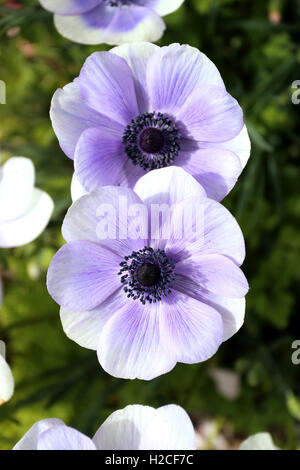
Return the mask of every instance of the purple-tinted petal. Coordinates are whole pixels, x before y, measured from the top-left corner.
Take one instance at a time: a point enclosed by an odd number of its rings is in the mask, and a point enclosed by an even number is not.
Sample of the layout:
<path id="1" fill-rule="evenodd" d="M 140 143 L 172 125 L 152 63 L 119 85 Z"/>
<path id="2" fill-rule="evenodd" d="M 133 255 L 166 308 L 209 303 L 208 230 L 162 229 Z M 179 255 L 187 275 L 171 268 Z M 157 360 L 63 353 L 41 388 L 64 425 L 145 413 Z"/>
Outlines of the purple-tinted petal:
<path id="1" fill-rule="evenodd" d="M 169 371 L 175 366 L 176 360 L 168 354 L 168 350 L 164 348 L 164 336 L 160 331 L 160 319 L 164 312 L 161 309 L 161 303 L 151 304 L 147 303 L 144 305 L 138 300 L 127 299 L 124 292 L 124 302 L 120 306 L 119 310 L 105 325 L 99 339 L 98 354 L 98 358 L 101 365 L 107 372 L 116 377 L 131 379 L 139 378 L 145 380 L 150 380 L 160 375 Z"/>
<path id="2" fill-rule="evenodd" d="M 70 427 L 66 426 L 55 426 L 43 432 L 40 436 L 37 443 L 37 450 L 97 450 L 92 440 L 83 434 L 76 430 Z"/>
<path id="3" fill-rule="evenodd" d="M 62 15 L 71 15 L 80 14 L 88 11 L 92 9 L 98 5 L 103 1 L 101 0 L 83 0 L 85 1 L 79 0 L 40 0 L 41 5 L 46 9 L 55 13 Z"/>
<path id="4" fill-rule="evenodd" d="M 31 428 L 23 437 L 14 447 L 13 450 L 37 450 L 37 446 L 39 438 L 41 434 L 49 429 L 53 428 L 57 429 L 59 427 L 64 427 L 65 425 L 63 421 L 53 418 L 45 419 L 38 422 L 34 424 Z"/>
<path id="5" fill-rule="evenodd" d="M 197 259 L 203 255 L 211 255 L 216 254 L 223 255 L 233 260 L 236 264 L 241 265 L 245 256 L 245 245 L 242 232 L 236 220 L 227 209 L 218 202 L 208 199 L 202 201 L 195 198 L 191 198 L 182 202 L 183 208 L 183 213 L 188 213 L 192 219 L 187 227 L 185 227 L 184 236 L 180 238 L 172 235 L 166 245 L 166 249 L 171 253 L 174 260 L 177 261 L 188 259 Z M 180 217 L 181 208 L 179 205 L 177 209 Z M 175 210 L 173 217 L 176 219 L 177 214 Z M 174 222 L 175 228 L 177 224 Z M 196 210 L 191 211 L 191 208 Z"/>
<path id="6" fill-rule="evenodd" d="M 150 8 L 154 9 L 159 15 L 164 16 L 169 14 L 175 11 L 176 10 L 183 4 L 184 0 L 148 0 L 146 5 Z"/>
<path id="7" fill-rule="evenodd" d="M 177 362 L 192 363 L 201 362 L 208 359 L 216 353 L 222 341 L 223 335 L 223 325 L 221 316 L 215 309 L 184 294 L 173 290 L 163 301 L 162 307 L 161 324 L 161 333 L 164 339 L 164 346 Z"/>
<path id="8" fill-rule="evenodd" d="M 49 293 L 59 305 L 68 309 L 76 311 L 91 310 L 100 304 L 119 288 L 120 282 L 118 274 L 121 258 L 110 251 L 94 243 L 86 241 L 75 241 L 66 244 L 57 252 L 52 261 L 48 270 L 47 283 Z"/>
<path id="9" fill-rule="evenodd" d="M 133 222 L 137 222 L 142 230 L 147 230 L 147 221 L 146 208 L 140 198 L 130 189 L 123 187 L 104 187 L 85 196 L 75 202 L 68 211 L 63 224 L 62 231 L 64 237 L 66 241 L 83 240 L 88 240 L 99 244 L 121 256 L 129 255 L 135 250 L 143 248 L 147 241 L 138 232 L 134 234 L 134 227 Z M 135 216 L 139 210 L 139 217 Z"/>
<path id="10" fill-rule="evenodd" d="M 122 291 L 122 286 L 120 281 L 120 288 L 97 307 L 95 309 L 82 312 L 77 312 L 62 308 L 60 310 L 60 315 L 63 328 L 66 335 L 81 346 L 93 350 L 97 350 L 99 340 L 99 336 L 105 324 L 119 309 L 120 305 L 124 300 L 124 295 Z"/>
<path id="11" fill-rule="evenodd" d="M 73 159 L 78 140 L 83 131 L 91 127 L 104 127 L 108 129 L 117 130 L 123 133 L 123 125 L 116 122 L 101 114 L 85 105 L 79 94 L 77 79 L 74 82 L 67 85 L 62 89 L 58 89 L 55 93 L 52 100 L 50 112 L 53 128 L 62 149 L 69 158 Z"/>
<path id="12" fill-rule="evenodd" d="M 223 297 L 219 295 L 212 294 L 212 293 L 199 288 L 199 285 L 196 280 L 179 275 L 176 276 L 175 288 L 184 294 L 194 298 L 212 307 L 222 315 L 223 326 L 224 328 L 223 341 L 227 340 L 235 334 L 242 326 L 244 322 L 245 312 L 245 298 L 233 298 Z"/>
<path id="13" fill-rule="evenodd" d="M 159 50 L 159 46 L 145 42 L 137 43 L 131 44 L 126 44 L 112 49 L 111 52 L 123 58 L 128 64 L 133 74 L 139 110 L 142 113 L 148 111 L 152 111 L 149 106 L 149 99 L 146 80 L 147 76 L 147 64 L 151 56 Z"/>
<path id="14" fill-rule="evenodd" d="M 78 81 L 80 94 L 84 103 L 89 107 L 121 123 L 125 126 L 129 124 L 139 113 L 135 91 L 133 77 L 130 69 L 125 60 L 109 52 L 94 52 L 86 61 L 82 69 Z"/>
<path id="15" fill-rule="evenodd" d="M 212 146 L 204 149 L 203 148 L 199 148 L 193 151 L 182 151 L 177 162 L 180 163 L 184 170 L 193 175 L 196 180 L 202 185 L 205 190 L 208 197 L 218 201 L 220 201 L 228 194 L 235 184 L 242 170 L 241 164 L 239 158 L 233 152 Z"/>
<path id="16" fill-rule="evenodd" d="M 238 103 L 224 88 L 211 85 L 203 85 L 190 95 L 182 108 L 177 111 L 176 115 L 182 135 L 200 142 L 207 142 L 211 143 L 218 142 L 225 142 L 237 136 L 243 128 L 243 113 L 241 108 Z"/>
<path id="17" fill-rule="evenodd" d="M 247 294 L 249 286 L 246 279 L 240 268 L 232 261 L 225 256 L 217 255 L 204 255 L 200 253 L 199 255 L 193 254 L 193 257 L 177 263 L 175 268 L 177 273 L 190 279 L 197 284 L 202 291 L 208 291 L 214 294 L 226 297 L 241 298 Z"/>
<path id="18" fill-rule="evenodd" d="M 188 98 L 195 89 L 204 85 L 216 85 L 224 88 L 222 79 L 215 65 L 203 54 L 198 50 L 187 45 L 172 44 L 171 46 L 163 47 L 150 58 L 147 65 L 147 80 L 152 110 L 159 111 L 166 111 L 171 113 L 183 106 Z"/>
<path id="19" fill-rule="evenodd" d="M 119 185 L 123 168 L 128 159 L 124 152 L 124 146 L 122 140 L 122 133 L 104 128 L 90 128 L 83 132 L 78 142 L 76 149 L 74 162 L 76 175 L 80 182 L 86 190 L 91 191 L 105 185 Z"/>

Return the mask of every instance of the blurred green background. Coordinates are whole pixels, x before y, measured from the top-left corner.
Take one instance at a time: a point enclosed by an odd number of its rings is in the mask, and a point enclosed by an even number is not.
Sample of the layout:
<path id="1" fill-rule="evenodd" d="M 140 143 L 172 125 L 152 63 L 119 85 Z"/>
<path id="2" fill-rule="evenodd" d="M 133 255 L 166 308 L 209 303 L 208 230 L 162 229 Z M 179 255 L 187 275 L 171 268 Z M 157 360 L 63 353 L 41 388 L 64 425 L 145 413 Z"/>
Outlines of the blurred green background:
<path id="1" fill-rule="evenodd" d="M 51 98 L 55 90 L 73 80 L 89 53 L 104 47 L 88 47 L 75 44 L 61 37 L 54 28 L 52 15 L 43 10 L 35 0 L 17 1 L 0 4 L 0 79 L 7 83 L 7 105 L 0 105 L 0 131 L 2 160 L 18 154 L 34 160 L 37 172 L 37 186 L 49 192 L 55 201 L 55 211 L 47 230 L 33 243 L 17 249 L 0 251 L 0 264 L 4 273 L 4 302 L 0 312 L 0 336 L 7 344 L 8 356 L 16 381 L 16 392 L 11 402 L 0 408 L 0 449 L 9 449 L 35 421 L 48 417 L 58 417 L 91 436 L 104 419 L 115 410 L 134 403 L 148 404 L 155 407 L 174 402 L 183 406 L 189 413 L 198 430 L 198 437 L 205 448 L 235 447 L 242 438 L 259 431 L 270 431 L 281 448 L 294 449 L 300 447 L 300 366 L 291 364 L 292 342 L 300 337 L 299 310 L 300 253 L 299 221 L 300 211 L 299 119 L 300 107 L 291 103 L 292 82 L 300 77 L 300 2 L 296 0 L 187 0 L 182 8 L 166 18 L 167 30 L 160 44 L 176 42 L 188 43 L 199 48 L 212 59 L 220 70 L 228 89 L 239 101 L 243 107 L 253 146 L 251 158 L 236 187 L 224 202 L 237 218 L 246 237 L 247 255 L 244 267 L 251 289 L 247 299 L 246 321 L 242 329 L 234 338 L 223 344 L 218 353 L 208 362 L 193 366 L 179 365 L 170 373 L 150 382 L 119 380 L 111 377 L 102 370 L 93 351 L 82 349 L 65 336 L 61 327 L 57 306 L 48 295 L 45 285 L 46 270 L 52 257 L 63 242 L 60 232 L 62 220 L 71 201 L 69 188 L 72 174 L 72 162 L 63 155 L 52 130 L 48 112 Z M 216 383 L 215 372 L 220 368 L 232 372 L 235 383 L 228 398 Z"/>

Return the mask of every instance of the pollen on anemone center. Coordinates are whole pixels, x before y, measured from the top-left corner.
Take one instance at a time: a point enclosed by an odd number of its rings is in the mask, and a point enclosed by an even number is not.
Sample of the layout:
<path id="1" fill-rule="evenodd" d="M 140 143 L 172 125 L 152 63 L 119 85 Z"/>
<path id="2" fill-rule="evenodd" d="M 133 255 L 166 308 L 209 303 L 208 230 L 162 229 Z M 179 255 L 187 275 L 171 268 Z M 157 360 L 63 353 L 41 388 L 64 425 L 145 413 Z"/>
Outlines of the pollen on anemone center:
<path id="1" fill-rule="evenodd" d="M 158 249 L 155 250 L 151 247 L 145 247 L 138 251 L 134 251 L 130 256 L 126 256 L 120 264 L 121 268 L 119 274 L 121 277 L 121 282 L 128 298 L 135 300 L 139 300 L 144 304 L 147 302 L 152 303 L 159 301 L 170 293 L 175 279 L 175 275 L 174 271 L 175 265 L 173 261 L 167 256 L 164 250 Z"/>
<path id="2" fill-rule="evenodd" d="M 123 142 L 126 154 L 133 164 L 141 167 L 146 171 L 150 171 L 154 169 L 158 169 L 172 165 L 180 150 L 180 134 L 175 123 L 167 116 L 159 112 L 153 112 L 140 114 L 137 118 L 131 121 L 131 124 L 126 127 L 123 136 Z"/>

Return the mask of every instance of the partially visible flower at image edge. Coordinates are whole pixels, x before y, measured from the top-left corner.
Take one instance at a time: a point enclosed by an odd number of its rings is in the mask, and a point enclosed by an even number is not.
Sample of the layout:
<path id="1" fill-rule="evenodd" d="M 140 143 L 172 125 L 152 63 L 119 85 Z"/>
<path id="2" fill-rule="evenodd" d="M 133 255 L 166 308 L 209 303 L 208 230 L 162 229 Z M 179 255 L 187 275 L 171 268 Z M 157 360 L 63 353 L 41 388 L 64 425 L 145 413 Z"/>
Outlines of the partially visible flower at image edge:
<path id="1" fill-rule="evenodd" d="M 244 441 L 243 442 L 240 447 L 240 450 L 280 450 L 274 443 L 272 438 L 270 434 L 268 433 L 258 433 L 252 436 L 251 436 Z"/>
<path id="2" fill-rule="evenodd" d="M 114 45 L 122 44 L 126 42 L 141 41 L 147 41 L 154 42 L 161 38 L 165 30 L 165 24 L 161 17 L 173 12 L 183 4 L 184 0 L 68 0 L 39 0 L 42 6 L 55 14 L 54 19 L 55 26 L 61 35 L 75 42 L 85 44 L 99 44 L 104 43 Z"/>
<path id="3" fill-rule="evenodd" d="M 10 400 L 14 392 L 14 379 L 10 368 L 4 357 L 5 347 L 4 343 L 0 339 L 0 406 Z"/>
<path id="4" fill-rule="evenodd" d="M 73 159 L 76 177 L 85 190 L 89 192 L 104 185 L 119 185 L 133 188 L 139 178 L 152 170 L 175 165 L 181 167 L 194 176 L 203 187 L 210 198 L 220 201 L 230 192 L 246 164 L 250 154 L 250 141 L 243 120 L 243 112 L 237 101 L 227 92 L 223 81 L 215 65 L 200 51 L 190 46 L 175 44 L 162 48 L 145 42 L 124 45 L 113 49 L 109 52 L 96 52 L 87 59 L 81 70 L 79 77 L 62 89 L 57 90 L 53 96 L 50 113 L 53 127 L 63 151 L 69 158 Z"/>
<path id="5" fill-rule="evenodd" d="M 189 416 L 182 408 L 176 405 L 168 405 L 155 409 L 148 406 L 136 405 L 130 405 L 125 408 L 112 413 L 100 427 L 92 439 L 72 428 L 67 426 L 60 419 L 45 419 L 35 424 L 15 446 L 13 450 L 156 450 L 196 450 L 195 432 Z"/>
<path id="6" fill-rule="evenodd" d="M 219 203 L 206 197 L 205 191 L 193 177 L 180 168 L 169 167 L 150 172 L 139 180 L 134 190 L 122 187 L 104 187 L 80 198 L 71 206 L 64 220 L 62 231 L 66 243 L 55 255 L 48 270 L 47 283 L 49 293 L 61 307 L 61 319 L 65 333 L 80 345 L 97 351 L 100 364 L 110 374 L 117 377 L 150 380 L 173 369 L 177 362 L 196 363 L 204 361 L 215 354 L 222 342 L 234 335 L 243 324 L 245 311 L 245 296 L 248 290 L 248 283 L 240 268 L 245 256 L 245 249 L 243 235 L 234 217 Z M 97 211 L 101 205 L 109 204 L 118 211 L 119 197 L 126 198 L 129 207 L 136 204 L 145 208 L 141 215 L 146 218 L 152 204 L 163 204 L 180 207 L 172 213 L 173 228 L 179 220 L 180 208 L 185 212 L 193 205 L 203 211 L 203 236 L 201 240 L 194 233 L 188 232 L 178 241 L 172 231 L 168 239 L 150 237 L 151 223 L 148 238 L 139 237 L 129 234 L 126 239 L 99 239 L 97 232 L 98 218 Z M 108 213 L 108 222 L 114 226 L 131 224 L 123 213 L 116 218 Z M 141 225 L 146 226 L 147 221 L 144 217 Z"/>

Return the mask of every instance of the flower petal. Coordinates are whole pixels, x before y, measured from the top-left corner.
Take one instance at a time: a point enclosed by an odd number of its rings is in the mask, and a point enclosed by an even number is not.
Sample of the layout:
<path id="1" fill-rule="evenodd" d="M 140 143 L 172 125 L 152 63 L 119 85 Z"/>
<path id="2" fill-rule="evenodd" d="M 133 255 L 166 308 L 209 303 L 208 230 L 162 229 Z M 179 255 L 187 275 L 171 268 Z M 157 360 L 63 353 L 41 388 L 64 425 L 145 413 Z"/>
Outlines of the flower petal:
<path id="1" fill-rule="evenodd" d="M 73 15 L 83 13 L 93 8 L 99 4 L 103 0 L 86 0 L 83 2 L 76 0 L 39 0 L 42 6 L 46 9 L 52 12 L 62 15 Z"/>
<path id="2" fill-rule="evenodd" d="M 240 447 L 240 450 L 280 450 L 275 445 L 270 434 L 268 433 L 258 433 L 254 435 L 243 441 Z"/>
<path id="3" fill-rule="evenodd" d="M 105 420 L 96 433 L 93 440 L 98 450 L 139 450 L 142 436 L 150 422 L 157 419 L 157 410 L 148 406 L 136 405 L 129 405 L 123 409 L 114 412 Z"/>
<path id="4" fill-rule="evenodd" d="M 2 405 L 9 400 L 10 400 L 14 392 L 14 379 L 10 368 L 4 358 L 0 352 L 0 406 Z"/>
<path id="5" fill-rule="evenodd" d="M 53 210 L 53 202 L 49 195 L 35 188 L 32 193 L 30 204 L 25 213 L 20 217 L 10 221 L 2 223 L 0 221 L 0 247 L 7 248 L 20 246 L 28 243 L 32 241 L 42 233 L 49 221 Z"/>
<path id="6" fill-rule="evenodd" d="M 121 258 L 110 251 L 94 243 L 86 241 L 73 241 L 65 245 L 57 252 L 52 261 L 49 268 L 47 278 L 47 284 L 49 293 L 59 305 L 71 310 L 78 311 L 91 310 L 99 305 L 119 288 L 120 284 L 119 276 L 117 275 Z"/>
<path id="7" fill-rule="evenodd" d="M 221 316 L 215 309 L 203 303 L 177 291 L 173 290 L 163 301 L 161 320 L 161 333 L 164 340 L 164 346 L 176 361 L 191 364 L 205 361 L 214 355 L 222 342 L 223 334 L 223 324 Z"/>
<path id="8" fill-rule="evenodd" d="M 150 96 L 151 108 L 156 111 L 166 111 L 171 113 L 184 105 L 187 99 L 196 88 L 206 85 L 225 87 L 222 79 L 215 65 L 203 54 L 197 49 L 187 45 L 173 44 L 169 46 L 163 47 L 150 58 L 147 65 L 147 82 Z"/>
<path id="9" fill-rule="evenodd" d="M 204 198 L 207 195 L 201 185 L 189 174 L 179 167 L 172 166 L 149 172 L 139 179 L 134 188 L 135 193 L 149 206 L 152 204 L 167 204 L 170 206 L 187 198 L 194 196 L 200 199 Z"/>
<path id="10" fill-rule="evenodd" d="M 126 126 L 139 114 L 132 73 L 126 61 L 117 55 L 102 51 L 103 52 L 96 52 L 89 56 L 82 68 L 78 79 L 78 83 L 81 97 L 85 104 L 89 107 L 117 121 Z"/>
<path id="11" fill-rule="evenodd" d="M 124 146 L 122 140 L 122 134 L 117 131 L 110 130 L 103 128 L 89 128 L 83 132 L 79 139 L 76 149 L 74 162 L 76 174 L 81 184 L 89 191 L 96 189 L 101 186 L 110 185 L 118 185 L 120 181 L 122 171 L 127 159 L 124 153 Z"/>
<path id="12" fill-rule="evenodd" d="M 124 300 L 124 296 L 120 288 L 97 307 L 94 309 L 82 312 L 71 311 L 65 308 L 60 308 L 60 317 L 65 334 L 72 340 L 81 346 L 93 350 L 97 350 L 100 334 L 107 321 L 118 311 L 120 306 Z"/>
<path id="13" fill-rule="evenodd" d="M 84 196 L 73 204 L 69 210 L 65 218 L 62 229 L 63 235 L 66 241 L 83 240 L 88 240 L 92 242 L 98 243 L 121 256 L 125 256 L 131 254 L 133 250 L 142 249 L 145 245 L 145 240 L 138 235 L 134 236 L 131 231 L 131 219 L 135 220 L 134 216 L 130 216 L 131 210 L 135 215 L 135 208 L 145 209 L 143 203 L 139 197 L 130 189 L 123 187 L 111 187 L 113 186 L 100 189 Z M 140 215 L 140 223 L 142 230 L 147 223 L 146 217 L 141 210 Z M 108 226 L 111 231 L 107 233 L 107 238 L 104 238 L 105 233 L 102 234 L 102 225 Z"/>
<path id="14" fill-rule="evenodd" d="M 216 147 L 225 149 L 235 153 L 239 157 L 241 164 L 242 169 L 245 167 L 250 156 L 251 148 L 251 144 L 246 126 L 244 126 L 240 133 L 230 141 L 222 143 L 216 143 Z M 208 143 L 203 143 L 202 146 L 204 148 L 212 145 Z"/>
<path id="15" fill-rule="evenodd" d="M 169 371 L 175 366 L 176 362 L 173 358 L 169 356 L 163 345 L 164 337 L 160 333 L 160 318 L 163 313 L 161 310 L 161 303 L 151 304 L 148 303 L 144 305 L 138 300 L 127 299 L 125 292 L 124 294 L 124 300 L 118 311 L 105 325 L 99 338 L 98 353 L 98 358 L 101 365 L 107 372 L 116 377 L 131 379 L 139 378 L 145 380 L 150 380 Z"/>
<path id="16" fill-rule="evenodd" d="M 71 187 L 71 193 L 72 201 L 74 202 L 81 198 L 83 196 L 87 194 L 89 194 L 81 184 L 78 179 L 75 173 L 74 173 L 72 178 Z"/>
<path id="17" fill-rule="evenodd" d="M 13 450 L 37 450 L 38 440 L 41 434 L 49 429 L 58 427 L 65 426 L 64 422 L 59 419 L 52 418 L 48 419 L 44 419 L 34 424 L 31 428 L 23 437 L 14 447 Z"/>
<path id="18" fill-rule="evenodd" d="M 240 268 L 232 261 L 225 256 L 217 255 L 205 255 L 201 254 L 197 255 L 195 253 L 192 258 L 187 259 L 176 264 L 176 272 L 181 275 L 186 277 L 196 283 L 202 292 L 207 291 L 219 296 L 233 298 L 242 298 L 247 294 L 249 287 L 246 279 Z"/>
<path id="19" fill-rule="evenodd" d="M 123 131 L 123 125 L 113 120 L 91 108 L 85 105 L 79 94 L 78 83 L 77 78 L 74 82 L 67 85 L 63 88 L 57 90 L 53 96 L 51 104 L 50 115 L 53 128 L 62 149 L 67 156 L 72 159 L 74 158 L 75 149 L 79 138 L 83 131 L 91 127 L 104 127 L 108 129 Z"/>
<path id="20" fill-rule="evenodd" d="M 177 111 L 176 115 L 182 135 L 200 142 L 207 142 L 211 143 L 218 142 L 225 142 L 237 136 L 241 131 L 243 127 L 243 112 L 237 101 L 222 87 L 210 85 L 203 85 L 194 92 L 190 94 L 184 105 Z"/>
<path id="21" fill-rule="evenodd" d="M 232 152 L 225 149 L 217 148 L 212 144 L 214 146 L 203 149 L 202 147 L 191 152 L 184 151 L 180 153 L 180 163 L 184 170 L 193 175 L 196 180 L 202 185 L 205 190 L 208 197 L 218 201 L 222 200 L 230 191 L 234 186 L 242 170 L 239 157 Z"/>
<path id="22" fill-rule="evenodd" d="M 159 51 L 159 46 L 151 43 L 143 42 L 138 42 L 131 44 L 125 44 L 111 49 L 111 52 L 123 58 L 129 66 L 133 74 L 137 99 L 140 113 L 151 111 L 149 107 L 149 98 L 146 86 L 147 68 L 147 64 L 150 58 L 155 52 Z"/>
<path id="23" fill-rule="evenodd" d="M 0 169 L 0 223 L 15 219 L 21 216 L 27 209 L 31 201 L 35 177 L 35 172 L 33 164 L 29 159 L 22 157 L 11 157 Z"/>
<path id="24" fill-rule="evenodd" d="M 199 284 L 193 280 L 183 276 L 177 275 L 176 279 L 175 288 L 184 294 L 194 298 L 214 308 L 222 317 L 224 330 L 222 342 L 226 341 L 239 331 L 244 322 L 246 301 L 245 298 L 233 298 L 223 297 L 219 295 L 215 295 L 210 292 L 199 289 Z"/>
<path id="25" fill-rule="evenodd" d="M 168 405 L 157 409 L 156 412 L 157 414 L 156 419 L 151 420 L 142 435 L 142 439 L 140 445 L 140 449 L 155 450 L 196 450 L 196 435 L 191 421 L 184 409 L 176 405 Z"/>
<path id="26" fill-rule="evenodd" d="M 58 426 L 52 427 L 45 431 L 40 434 L 37 444 L 37 450 L 77 450 L 81 451 L 86 450 L 97 450 L 92 440 L 80 432 L 70 427 L 64 425 L 62 426 Z"/>
<path id="27" fill-rule="evenodd" d="M 164 16 L 169 14 L 175 11 L 176 10 L 183 4 L 184 0 L 151 0 L 149 3 L 149 7 L 156 11 L 159 15 Z"/>

